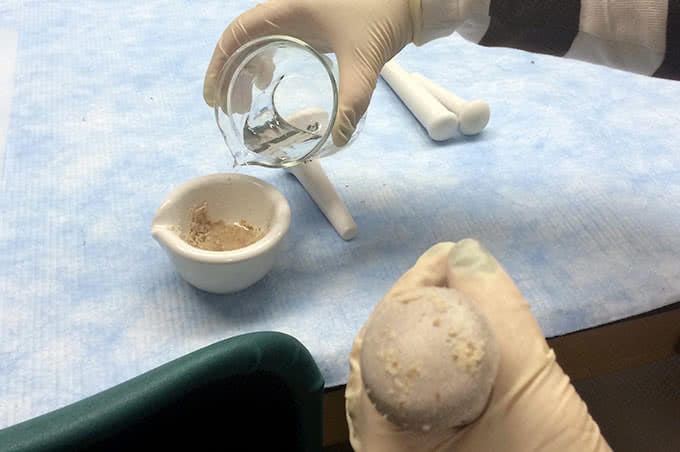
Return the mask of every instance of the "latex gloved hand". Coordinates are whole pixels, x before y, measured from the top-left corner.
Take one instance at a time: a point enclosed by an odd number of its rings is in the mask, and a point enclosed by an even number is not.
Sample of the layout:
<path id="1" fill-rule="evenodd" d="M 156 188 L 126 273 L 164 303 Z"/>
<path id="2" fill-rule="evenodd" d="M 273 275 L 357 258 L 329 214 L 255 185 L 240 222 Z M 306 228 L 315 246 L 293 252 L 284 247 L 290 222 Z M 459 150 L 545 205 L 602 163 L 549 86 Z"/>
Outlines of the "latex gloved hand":
<path id="1" fill-rule="evenodd" d="M 208 68 L 204 84 L 204 98 L 209 105 L 215 106 L 217 76 L 228 58 L 238 47 L 255 38 L 277 34 L 289 35 L 307 42 L 320 52 L 337 54 L 339 68 L 339 102 L 336 122 L 332 134 L 333 142 L 340 147 L 347 143 L 368 106 L 382 66 L 414 38 L 414 21 L 420 24 L 420 0 L 410 2 L 417 7 L 413 11 L 408 0 L 271 0 L 252 9 L 239 16 L 224 32 L 217 45 Z"/>
<path id="2" fill-rule="evenodd" d="M 403 275 L 376 308 L 356 338 L 350 358 L 350 375 L 346 391 L 346 404 L 351 443 L 356 451 L 516 451 L 604 451 L 610 449 L 569 380 L 558 364 L 524 298 L 498 262 L 475 241 L 465 240 L 458 243 L 441 243 L 428 250 L 407 273 Z M 431 298 L 447 295 L 454 300 L 464 296 L 483 315 L 495 338 L 499 360 L 490 398 L 482 394 L 488 404 L 479 410 L 479 403 L 470 403 L 471 411 L 482 412 L 476 419 L 467 419 L 465 425 L 440 425 L 436 427 L 415 423 L 416 429 L 399 427 L 381 414 L 374 403 L 378 397 L 364 383 L 383 370 L 380 360 L 366 361 L 367 350 L 376 348 L 370 341 L 382 340 L 372 331 L 389 310 L 394 310 L 390 303 L 433 304 Z M 433 355 L 427 352 L 438 345 L 424 339 L 429 333 L 423 333 L 422 325 L 444 326 L 444 318 L 432 320 L 423 316 L 425 323 L 415 318 L 405 320 L 412 323 L 411 328 L 381 335 L 385 336 L 412 335 L 406 341 L 413 349 L 404 353 L 413 356 L 423 356 L 417 372 L 409 377 L 411 386 L 420 390 L 403 399 L 400 412 L 414 412 L 414 405 L 423 412 L 423 400 L 442 400 L 447 396 L 439 393 L 441 384 L 427 384 L 436 380 L 436 370 L 449 365 L 445 361 L 450 357 Z M 464 420 L 464 414 L 438 410 L 438 404 L 431 403 L 430 410 L 453 420 Z M 403 319 L 392 318 L 396 330 Z M 388 348 L 386 353 L 396 353 Z"/>

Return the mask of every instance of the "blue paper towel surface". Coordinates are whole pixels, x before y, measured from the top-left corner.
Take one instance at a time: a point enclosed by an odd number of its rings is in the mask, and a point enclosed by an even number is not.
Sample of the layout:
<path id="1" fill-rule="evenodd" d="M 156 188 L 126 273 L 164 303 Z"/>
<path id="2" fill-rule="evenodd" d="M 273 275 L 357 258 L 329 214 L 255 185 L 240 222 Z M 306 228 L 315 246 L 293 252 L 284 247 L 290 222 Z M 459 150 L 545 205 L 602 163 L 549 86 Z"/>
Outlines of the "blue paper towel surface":
<path id="1" fill-rule="evenodd" d="M 349 150 L 323 161 L 325 168 L 356 219 L 360 232 L 353 242 L 342 242 L 296 180 L 280 171 L 248 168 L 242 171 L 265 179 L 284 192 L 292 207 L 292 225 L 273 271 L 255 287 L 230 297 L 204 294 L 183 283 L 150 233 L 150 222 L 161 201 L 175 186 L 200 175 L 230 171 L 230 161 L 210 111 L 202 101 L 202 78 L 216 41 L 228 22 L 255 2 L 221 0 L 200 2 L 131 1 L 60 3 L 5 0 L 0 6 L 0 28 L 18 30 L 15 90 L 11 105 L 0 200 L 0 428 L 88 396 L 219 339 L 254 330 L 278 330 L 294 335 L 310 349 L 329 386 L 345 383 L 352 339 L 384 292 L 432 243 L 477 237 L 501 260 L 524 293 L 547 336 L 567 333 L 644 312 L 677 300 L 680 292 L 680 83 L 647 78 L 586 64 L 505 49 L 483 49 L 452 36 L 417 49 L 409 46 L 398 59 L 406 69 L 420 72 L 462 96 L 487 100 L 493 109 L 489 128 L 479 136 L 436 145 L 383 82 L 379 83 L 361 136 Z"/>

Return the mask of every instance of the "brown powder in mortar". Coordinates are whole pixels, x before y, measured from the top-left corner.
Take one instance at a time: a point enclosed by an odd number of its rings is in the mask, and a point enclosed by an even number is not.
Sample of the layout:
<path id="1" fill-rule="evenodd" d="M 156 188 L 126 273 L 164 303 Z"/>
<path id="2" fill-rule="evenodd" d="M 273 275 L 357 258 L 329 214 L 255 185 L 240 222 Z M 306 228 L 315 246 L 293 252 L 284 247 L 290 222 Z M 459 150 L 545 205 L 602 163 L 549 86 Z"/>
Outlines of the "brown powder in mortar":
<path id="1" fill-rule="evenodd" d="M 264 232 L 260 228 L 250 225 L 242 219 L 239 223 L 226 224 L 221 220 L 215 222 L 211 221 L 208 215 L 208 209 L 207 202 L 203 202 L 202 204 L 192 209 L 192 216 L 188 231 L 182 235 L 182 239 L 190 245 L 204 250 L 213 251 L 229 251 L 245 247 L 255 242 L 264 236 Z"/>

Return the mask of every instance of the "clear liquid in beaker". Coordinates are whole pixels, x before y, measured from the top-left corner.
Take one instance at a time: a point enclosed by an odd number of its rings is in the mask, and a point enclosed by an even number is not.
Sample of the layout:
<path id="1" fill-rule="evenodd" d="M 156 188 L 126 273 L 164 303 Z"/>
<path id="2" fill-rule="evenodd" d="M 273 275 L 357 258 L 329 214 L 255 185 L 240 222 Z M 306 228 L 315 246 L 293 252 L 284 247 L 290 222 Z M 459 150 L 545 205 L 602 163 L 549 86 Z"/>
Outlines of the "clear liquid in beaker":
<path id="1" fill-rule="evenodd" d="M 319 133 L 327 128 L 328 121 L 328 114 L 321 109 L 306 109 L 295 113 L 284 118 L 277 113 L 275 109 L 265 108 L 256 115 L 250 116 L 245 122 L 243 132 L 244 143 L 248 150 L 261 156 L 266 156 L 268 160 L 272 160 L 282 163 L 300 160 L 306 156 L 319 140 L 324 137 Z"/>

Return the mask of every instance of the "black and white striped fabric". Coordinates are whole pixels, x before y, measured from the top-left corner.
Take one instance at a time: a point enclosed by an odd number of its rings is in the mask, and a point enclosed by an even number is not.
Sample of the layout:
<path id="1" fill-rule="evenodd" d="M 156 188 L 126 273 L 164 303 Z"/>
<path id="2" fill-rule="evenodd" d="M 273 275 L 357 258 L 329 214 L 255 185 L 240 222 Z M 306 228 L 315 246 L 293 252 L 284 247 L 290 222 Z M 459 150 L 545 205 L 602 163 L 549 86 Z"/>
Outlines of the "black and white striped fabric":
<path id="1" fill-rule="evenodd" d="M 660 77 L 680 80 L 680 0 L 468 0 L 475 3 L 472 12 L 458 28 L 458 32 L 467 39 L 484 46 L 507 47 L 571 58 L 609 66 L 633 72 Z"/>

